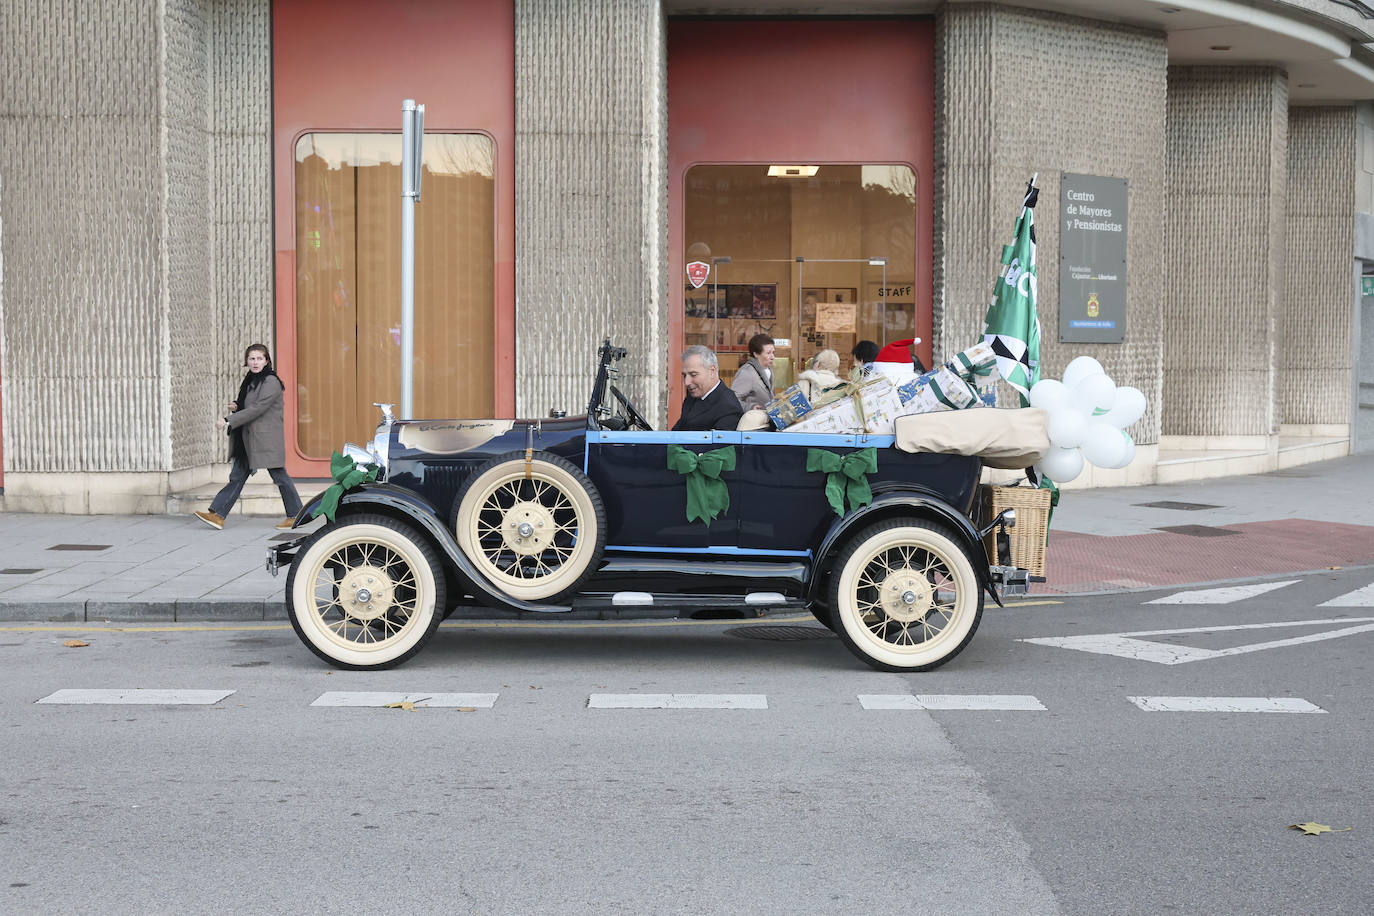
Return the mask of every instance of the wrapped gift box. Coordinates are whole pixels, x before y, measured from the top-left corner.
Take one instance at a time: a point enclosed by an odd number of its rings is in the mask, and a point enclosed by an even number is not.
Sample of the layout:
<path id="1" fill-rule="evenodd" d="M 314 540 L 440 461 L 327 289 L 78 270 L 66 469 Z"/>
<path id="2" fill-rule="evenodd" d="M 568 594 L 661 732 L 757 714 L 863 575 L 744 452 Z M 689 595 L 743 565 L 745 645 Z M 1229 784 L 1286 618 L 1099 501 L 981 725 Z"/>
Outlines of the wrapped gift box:
<path id="1" fill-rule="evenodd" d="M 783 429 L 795 424 L 812 412 L 812 406 L 799 386 L 793 385 L 783 391 L 779 396 L 769 403 L 765 409 L 770 419 L 776 428 Z"/>
<path id="2" fill-rule="evenodd" d="M 838 400 L 813 408 L 797 423 L 786 428 L 790 432 L 867 433 L 890 435 L 893 431 L 893 422 L 901 411 L 901 404 L 896 389 L 887 377 L 877 376 L 870 379 Z"/>
<path id="3" fill-rule="evenodd" d="M 990 345 L 984 341 L 962 351 L 946 362 L 945 366 L 967 379 L 971 380 L 977 377 L 984 377 L 996 372 L 996 357 Z"/>
<path id="4" fill-rule="evenodd" d="M 787 432 L 838 433 L 855 433 L 863 430 L 857 407 L 851 398 L 845 398 L 815 409 L 809 412 L 805 419 L 787 428 Z"/>

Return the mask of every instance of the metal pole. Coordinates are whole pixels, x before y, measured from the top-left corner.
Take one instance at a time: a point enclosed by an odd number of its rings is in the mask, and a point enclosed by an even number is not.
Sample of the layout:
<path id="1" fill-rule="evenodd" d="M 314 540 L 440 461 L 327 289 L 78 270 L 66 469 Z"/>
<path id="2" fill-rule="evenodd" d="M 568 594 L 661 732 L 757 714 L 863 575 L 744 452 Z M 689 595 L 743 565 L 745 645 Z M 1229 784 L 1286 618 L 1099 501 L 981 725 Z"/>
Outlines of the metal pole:
<path id="1" fill-rule="evenodd" d="M 422 138 L 417 136 L 417 105 L 411 98 L 403 101 L 402 133 L 403 147 L 402 163 L 401 308 L 401 393 L 400 406 L 401 418 L 413 419 L 414 295 L 414 212 L 419 193 L 417 176 Z"/>

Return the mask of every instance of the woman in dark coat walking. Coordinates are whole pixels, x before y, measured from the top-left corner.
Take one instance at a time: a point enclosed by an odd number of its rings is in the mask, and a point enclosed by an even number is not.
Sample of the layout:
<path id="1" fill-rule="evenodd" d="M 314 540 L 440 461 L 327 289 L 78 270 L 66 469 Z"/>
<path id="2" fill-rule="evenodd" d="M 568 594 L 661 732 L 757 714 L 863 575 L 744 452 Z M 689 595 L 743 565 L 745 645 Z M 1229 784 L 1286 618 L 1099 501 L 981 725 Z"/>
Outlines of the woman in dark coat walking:
<path id="1" fill-rule="evenodd" d="M 285 457 L 283 409 L 284 386 L 274 371 L 268 349 L 264 344 L 253 344 L 245 350 L 244 364 L 248 369 L 235 400 L 227 405 L 228 413 L 217 421 L 217 428 L 227 430 L 231 438 L 232 465 L 228 484 L 217 494 L 208 511 L 196 511 L 196 516 L 216 529 L 222 529 L 227 515 L 237 500 L 247 479 L 256 469 L 266 468 L 279 490 L 288 516 L 275 527 L 282 529 L 292 528 L 303 506 L 293 482 L 284 467 Z"/>

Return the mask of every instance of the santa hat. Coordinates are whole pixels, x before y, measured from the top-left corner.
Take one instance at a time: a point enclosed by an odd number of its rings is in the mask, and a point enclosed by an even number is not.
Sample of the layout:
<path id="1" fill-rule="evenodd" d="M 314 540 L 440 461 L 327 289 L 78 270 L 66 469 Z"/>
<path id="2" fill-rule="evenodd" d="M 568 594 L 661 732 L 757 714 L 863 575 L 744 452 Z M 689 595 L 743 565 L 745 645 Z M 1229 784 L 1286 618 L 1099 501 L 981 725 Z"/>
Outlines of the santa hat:
<path id="1" fill-rule="evenodd" d="M 881 349 L 873 365 L 873 369 L 899 383 L 915 376 L 911 353 L 911 347 L 921 342 L 920 338 L 893 341 Z"/>

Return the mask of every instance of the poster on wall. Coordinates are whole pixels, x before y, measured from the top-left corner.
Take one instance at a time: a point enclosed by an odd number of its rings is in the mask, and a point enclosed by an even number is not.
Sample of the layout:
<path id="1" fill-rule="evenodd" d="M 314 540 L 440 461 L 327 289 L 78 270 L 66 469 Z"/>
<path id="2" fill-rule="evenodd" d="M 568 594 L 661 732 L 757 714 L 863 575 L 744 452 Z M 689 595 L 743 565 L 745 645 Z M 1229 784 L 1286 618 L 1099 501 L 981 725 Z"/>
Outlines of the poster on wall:
<path id="1" fill-rule="evenodd" d="M 828 302 L 817 303 L 816 309 L 815 330 L 821 333 L 834 333 L 853 334 L 856 329 L 856 307 L 854 303 Z"/>
<path id="2" fill-rule="evenodd" d="M 1087 343 L 1122 343 L 1126 322 L 1127 220 L 1128 181 L 1124 179 L 1061 173 L 1060 189 L 1059 338 L 1062 342 Z"/>

